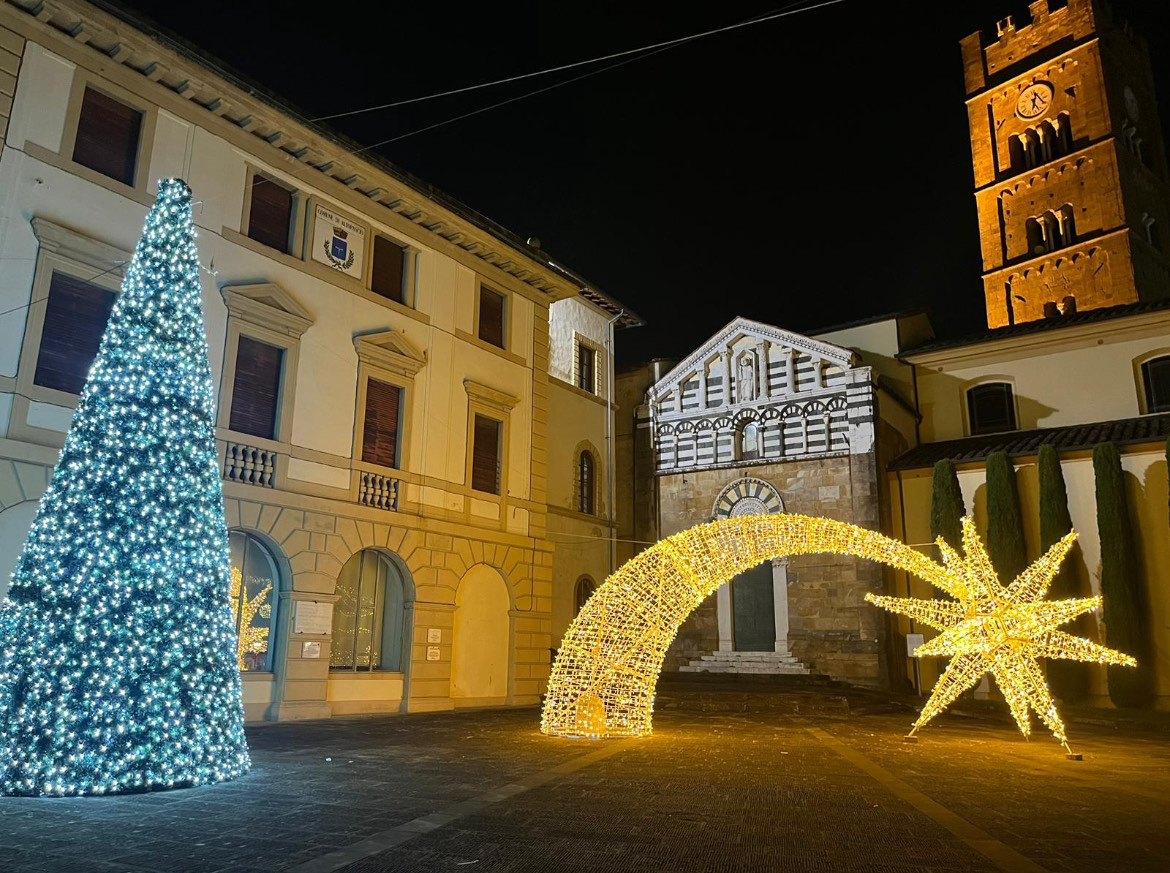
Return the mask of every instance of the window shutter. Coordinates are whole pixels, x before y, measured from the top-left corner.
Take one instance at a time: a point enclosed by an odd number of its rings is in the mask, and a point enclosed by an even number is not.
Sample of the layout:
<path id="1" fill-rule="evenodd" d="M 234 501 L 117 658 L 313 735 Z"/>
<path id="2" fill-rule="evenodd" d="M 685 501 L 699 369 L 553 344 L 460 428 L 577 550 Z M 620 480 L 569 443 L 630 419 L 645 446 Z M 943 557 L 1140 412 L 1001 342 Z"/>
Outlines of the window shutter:
<path id="1" fill-rule="evenodd" d="M 473 429 L 472 478 L 471 486 L 473 490 L 494 494 L 500 494 L 500 450 L 501 422 L 475 414 Z"/>
<path id="2" fill-rule="evenodd" d="M 485 287 L 481 287 L 479 298 L 479 339 L 504 349 L 504 297 L 497 293 Z"/>
<path id="3" fill-rule="evenodd" d="M 293 211 L 293 193 L 282 185 L 260 174 L 254 174 L 251 178 L 251 202 L 248 225 L 248 237 L 262 244 L 286 253 L 289 248 L 290 229 Z"/>
<path id="4" fill-rule="evenodd" d="M 116 298 L 115 292 L 62 273 L 52 273 L 34 380 L 36 385 L 76 394 L 80 394 L 97 353 Z"/>
<path id="5" fill-rule="evenodd" d="M 142 122 L 142 113 L 93 88 L 87 87 L 83 97 L 73 155 L 73 161 L 132 187 L 134 181 Z"/>
<path id="6" fill-rule="evenodd" d="M 1016 425 L 1012 389 L 1008 383 L 991 383 L 974 387 L 968 391 L 968 408 L 971 433 L 975 435 L 1016 430 Z"/>
<path id="7" fill-rule="evenodd" d="M 239 336 L 229 427 L 236 432 L 268 439 L 275 439 L 284 350 L 245 336 Z"/>
<path id="8" fill-rule="evenodd" d="M 1143 365 L 1147 404 L 1147 412 L 1152 413 L 1170 411 L 1170 357 L 1163 357 L 1146 362 Z"/>
<path id="9" fill-rule="evenodd" d="M 403 389 L 372 378 L 367 380 L 367 387 L 363 434 L 362 458 L 363 462 L 394 468 L 398 467 L 398 453 L 401 401 Z"/>
<path id="10" fill-rule="evenodd" d="M 386 237 L 375 235 L 374 242 L 371 284 L 371 290 L 379 295 L 400 303 L 406 303 L 404 296 L 404 284 L 406 249 Z"/>
<path id="11" fill-rule="evenodd" d="M 578 376 L 577 387 L 592 393 L 596 392 L 595 373 L 596 354 L 593 349 L 578 342 Z"/>
<path id="12" fill-rule="evenodd" d="M 594 514 L 594 466 L 591 454 L 587 451 L 582 451 L 579 457 L 578 488 L 579 495 L 578 506 L 579 512 L 590 515 Z"/>

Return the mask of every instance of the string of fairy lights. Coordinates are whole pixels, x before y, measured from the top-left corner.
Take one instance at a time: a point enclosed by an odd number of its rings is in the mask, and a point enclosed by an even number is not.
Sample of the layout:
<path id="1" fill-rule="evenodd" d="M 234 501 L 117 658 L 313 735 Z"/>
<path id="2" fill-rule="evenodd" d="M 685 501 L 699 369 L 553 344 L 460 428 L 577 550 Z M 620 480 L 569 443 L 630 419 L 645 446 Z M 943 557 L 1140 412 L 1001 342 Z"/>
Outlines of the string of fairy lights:
<path id="1" fill-rule="evenodd" d="M 823 553 L 849 555 L 883 563 L 918 576 L 950 596 L 948 601 L 866 595 L 871 603 L 911 617 L 944 632 L 915 652 L 919 656 L 951 656 L 951 661 L 911 730 L 912 735 L 990 670 L 1022 732 L 1030 733 L 1030 712 L 1035 712 L 1067 749 L 1067 737 L 1037 659 L 1043 657 L 1135 666 L 1134 658 L 1059 630 L 1059 625 L 1100 606 L 1100 597 L 1050 601 L 1043 599 L 1075 537 L 1071 532 L 1009 585 L 1002 585 L 970 518 L 963 519 L 963 557 L 939 539 L 942 564 L 883 534 L 840 521 L 792 514 L 741 516 L 694 527 L 661 541 L 622 566 L 593 595 L 567 630 L 552 670 L 540 725 L 545 734 L 570 737 L 642 736 L 651 733 L 655 687 L 667 649 L 685 618 L 722 584 L 763 561 L 784 556 Z"/>

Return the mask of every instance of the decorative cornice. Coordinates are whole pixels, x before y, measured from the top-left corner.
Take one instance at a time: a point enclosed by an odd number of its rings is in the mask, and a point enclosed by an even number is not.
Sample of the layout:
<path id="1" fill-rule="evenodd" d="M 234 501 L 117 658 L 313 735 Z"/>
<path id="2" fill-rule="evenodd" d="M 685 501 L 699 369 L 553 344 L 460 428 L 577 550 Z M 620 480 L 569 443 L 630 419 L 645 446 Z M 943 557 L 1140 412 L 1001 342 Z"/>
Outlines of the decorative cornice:
<path id="1" fill-rule="evenodd" d="M 131 252 L 99 241 L 42 217 L 36 216 L 31 219 L 32 230 L 38 241 L 40 248 L 89 265 L 99 269 L 107 269 L 111 272 L 117 271 L 121 276 L 121 268 L 126 266 L 131 258 Z"/>
<path id="2" fill-rule="evenodd" d="M 546 302 L 578 295 L 588 288 L 562 266 L 547 262 L 547 256 L 508 240 L 503 229 L 493 230 L 489 219 L 461 214 L 473 210 L 444 203 L 420 180 L 386 162 L 358 157 L 345 145 L 291 115 L 275 103 L 200 62 L 194 50 L 181 52 L 169 45 L 174 41 L 166 35 L 146 32 L 109 13 L 79 0 L 7 0 L 3 7 L 23 12 L 29 29 L 48 28 L 79 49 L 92 50 L 99 66 L 119 65 L 142 76 L 147 87 L 160 86 L 207 112 L 209 131 L 223 121 L 254 135 L 259 155 L 271 148 L 271 160 L 293 159 L 320 172 L 322 176 L 365 196 L 371 203 L 370 217 L 377 218 L 374 204 L 415 224 L 424 242 L 428 231 L 436 243 L 455 245 L 490 266 L 545 295 Z"/>
<path id="3" fill-rule="evenodd" d="M 355 336 L 353 341 L 360 362 L 387 370 L 408 378 L 413 378 L 426 362 L 425 353 L 419 349 L 400 331 L 390 330 Z"/>
<path id="4" fill-rule="evenodd" d="M 497 389 L 492 388 L 469 378 L 464 380 L 464 387 L 469 398 L 503 412 L 510 412 L 520 401 L 519 397 Z"/>
<path id="5" fill-rule="evenodd" d="M 219 289 L 230 315 L 248 323 L 270 329 L 275 329 L 290 336 L 301 337 L 315 321 L 314 317 L 288 292 L 275 283 L 257 283 L 245 285 L 226 285 Z"/>

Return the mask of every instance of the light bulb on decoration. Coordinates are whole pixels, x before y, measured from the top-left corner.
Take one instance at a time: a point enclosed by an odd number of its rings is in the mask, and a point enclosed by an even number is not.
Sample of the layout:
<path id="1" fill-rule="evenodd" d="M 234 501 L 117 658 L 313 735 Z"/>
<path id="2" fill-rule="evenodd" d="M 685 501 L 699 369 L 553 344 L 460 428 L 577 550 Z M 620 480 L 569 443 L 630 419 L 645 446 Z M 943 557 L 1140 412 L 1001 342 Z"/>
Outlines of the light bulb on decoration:
<path id="1" fill-rule="evenodd" d="M 248 769 L 235 627 L 229 602 L 230 566 L 214 425 L 214 389 L 208 358 L 190 190 L 180 179 L 163 180 L 127 273 L 50 483 L 42 499 L 0 614 L 0 793 L 23 795 L 101 794 L 213 783 L 236 777 Z"/>
<path id="2" fill-rule="evenodd" d="M 1067 735 L 1037 659 L 1052 658 L 1135 667 L 1135 658 L 1060 630 L 1059 626 L 1085 613 L 1100 608 L 1103 599 L 1096 597 L 1047 601 L 1043 599 L 1077 535 L 1071 531 L 1006 587 L 1000 581 L 970 517 L 962 521 L 964 556 L 960 556 L 940 538 L 937 543 L 945 566 L 964 582 L 948 591 L 955 599 L 948 601 L 866 595 L 867 601 L 925 624 L 942 632 L 915 650 L 916 657 L 945 656 L 952 657 L 908 735 L 913 737 L 919 729 L 990 671 L 1023 735 L 1030 735 L 1032 710 L 1068 751 Z"/>
<path id="3" fill-rule="evenodd" d="M 879 605 L 914 610 L 913 617 L 929 622 L 927 616 L 956 631 L 932 654 L 947 654 L 942 648 L 978 639 L 1002 639 L 1002 645 L 1019 649 L 1024 634 L 1038 655 L 1133 665 L 1134 659 L 1056 630 L 1056 626 L 1100 604 L 1099 598 L 1039 603 L 1073 539 L 1071 534 L 1005 589 L 1001 588 L 969 518 L 963 522 L 968 555 L 962 560 L 943 544 L 944 563 L 937 563 L 913 548 L 874 531 L 831 519 L 781 513 L 738 517 L 700 525 L 658 542 L 618 569 L 592 596 L 570 625 L 557 653 L 542 711 L 541 729 L 544 734 L 569 737 L 641 736 L 651 733 L 654 691 L 666 651 L 684 620 L 706 597 L 740 573 L 777 557 L 823 553 L 842 554 L 873 560 L 919 576 L 953 597 L 956 601 L 925 601 L 867 596 Z M 1019 722 L 1020 704 L 1040 703 L 1047 725 L 1060 724 L 1050 697 L 1030 680 L 1014 687 L 1025 694 L 1008 699 Z M 981 595 L 987 623 L 977 630 L 966 621 L 980 616 L 976 602 Z M 917 727 L 942 709 L 929 703 Z M 1002 604 L 1027 604 L 1033 608 L 1009 610 Z M 1063 726 L 1056 735 L 1064 743 Z"/>

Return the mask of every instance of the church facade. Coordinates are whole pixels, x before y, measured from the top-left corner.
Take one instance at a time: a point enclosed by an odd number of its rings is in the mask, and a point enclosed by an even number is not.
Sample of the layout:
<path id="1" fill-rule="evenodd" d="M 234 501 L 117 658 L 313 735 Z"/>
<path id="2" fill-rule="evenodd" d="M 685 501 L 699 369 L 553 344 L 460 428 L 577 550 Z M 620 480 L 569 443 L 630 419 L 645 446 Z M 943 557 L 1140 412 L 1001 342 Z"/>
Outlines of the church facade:
<path id="1" fill-rule="evenodd" d="M 647 387 L 637 422 L 649 442 L 651 464 L 641 485 L 655 511 L 644 534 L 656 540 L 705 521 L 747 514 L 789 512 L 830 517 L 870 527 L 878 525 L 878 465 L 875 447 L 875 391 L 871 371 L 852 350 L 739 317 Z M 884 654 L 883 621 L 863 603 L 864 593 L 882 586 L 881 572 L 873 563 L 833 556 L 802 556 L 766 562 L 723 586 L 688 619 L 668 654 L 665 669 L 690 672 L 823 674 L 861 684 L 881 684 Z M 647 370 L 626 375 L 635 380 Z"/>

